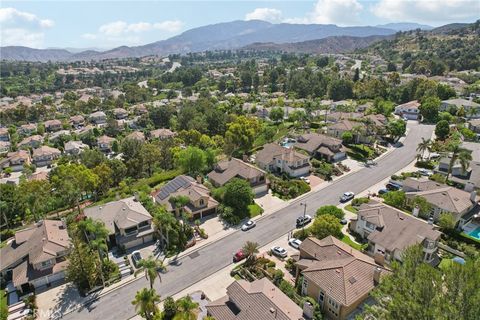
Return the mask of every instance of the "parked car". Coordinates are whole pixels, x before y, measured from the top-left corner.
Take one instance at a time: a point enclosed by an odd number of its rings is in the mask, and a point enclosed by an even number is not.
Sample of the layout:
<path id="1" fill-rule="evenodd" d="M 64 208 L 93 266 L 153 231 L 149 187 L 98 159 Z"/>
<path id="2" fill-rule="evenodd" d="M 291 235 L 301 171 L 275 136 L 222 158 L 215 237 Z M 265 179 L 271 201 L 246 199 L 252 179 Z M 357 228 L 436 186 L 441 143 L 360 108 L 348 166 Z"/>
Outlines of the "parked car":
<path id="1" fill-rule="evenodd" d="M 340 222 L 343 226 L 344 225 L 348 224 L 348 220 L 345 218 L 344 218 L 340 220 Z"/>
<path id="2" fill-rule="evenodd" d="M 274 246 L 276 247 L 272 247 L 271 250 L 272 254 L 278 257 L 283 258 L 287 257 L 287 253 L 286 249 L 283 248 L 278 246 Z"/>
<path id="3" fill-rule="evenodd" d="M 296 249 L 298 249 L 302 242 L 301 240 L 295 238 L 291 238 L 288 242 L 290 246 L 291 246 Z"/>
<path id="4" fill-rule="evenodd" d="M 301 177 L 299 178 L 305 182 L 305 183 L 310 184 L 310 182 L 309 178 L 305 177 Z"/>
<path id="5" fill-rule="evenodd" d="M 421 174 L 423 176 L 429 176 L 433 175 L 433 172 L 429 170 L 425 169 L 419 169 L 417 172 Z"/>
<path id="6" fill-rule="evenodd" d="M 133 263 L 135 267 L 138 267 L 138 264 L 142 258 L 141 253 L 138 251 L 133 251 L 131 255 L 131 258 Z"/>
<path id="7" fill-rule="evenodd" d="M 301 216 L 296 219 L 296 226 L 299 227 L 309 224 L 312 221 L 312 217 L 309 215 L 304 215 L 306 216 Z"/>
<path id="8" fill-rule="evenodd" d="M 385 188 L 381 189 L 378 191 L 379 196 L 380 195 L 385 194 L 389 192 L 389 190 Z"/>
<path id="9" fill-rule="evenodd" d="M 246 231 L 251 229 L 255 227 L 256 225 L 256 224 L 253 220 L 249 220 L 244 224 L 242 225 L 241 229 L 242 231 Z"/>
<path id="10" fill-rule="evenodd" d="M 244 254 L 242 249 L 239 249 L 233 256 L 233 262 L 235 263 L 240 261 L 246 258 L 245 254 Z"/>
<path id="11" fill-rule="evenodd" d="M 390 191 L 397 191 L 401 189 L 401 186 L 397 184 L 392 183 L 388 183 L 387 185 L 386 183 L 386 189 Z"/>
<path id="12" fill-rule="evenodd" d="M 354 193 L 352 192 L 345 192 L 340 198 L 340 202 L 344 203 L 349 201 L 353 199 L 354 197 Z"/>

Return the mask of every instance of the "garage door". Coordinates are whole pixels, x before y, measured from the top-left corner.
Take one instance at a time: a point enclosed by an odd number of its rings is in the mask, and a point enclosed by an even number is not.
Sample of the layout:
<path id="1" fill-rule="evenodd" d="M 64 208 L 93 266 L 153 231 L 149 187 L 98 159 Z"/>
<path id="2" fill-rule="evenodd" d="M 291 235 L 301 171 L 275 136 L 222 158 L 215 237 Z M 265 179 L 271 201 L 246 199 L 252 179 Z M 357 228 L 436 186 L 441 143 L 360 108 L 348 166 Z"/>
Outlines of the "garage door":
<path id="1" fill-rule="evenodd" d="M 152 242 L 153 240 L 153 234 L 149 235 L 147 235 L 142 238 L 143 239 L 143 243 L 145 243 Z"/>
<path id="2" fill-rule="evenodd" d="M 33 281 L 32 280 L 32 285 L 36 288 L 42 287 L 43 286 L 47 284 L 48 282 L 48 277 L 46 276 L 41 278 L 40 278 Z"/>
<path id="3" fill-rule="evenodd" d="M 133 240 L 124 244 L 126 249 L 130 249 L 131 248 L 142 244 L 143 243 L 142 238 L 138 238 L 138 239 Z"/>
<path id="4" fill-rule="evenodd" d="M 64 271 L 60 271 L 62 272 L 59 272 L 50 276 L 48 276 L 48 282 L 51 283 L 55 281 L 61 280 L 65 278 L 65 274 Z"/>
<path id="5" fill-rule="evenodd" d="M 264 184 L 266 185 L 262 185 L 254 188 L 254 192 L 255 194 L 259 194 L 264 193 L 268 191 L 268 185 Z"/>

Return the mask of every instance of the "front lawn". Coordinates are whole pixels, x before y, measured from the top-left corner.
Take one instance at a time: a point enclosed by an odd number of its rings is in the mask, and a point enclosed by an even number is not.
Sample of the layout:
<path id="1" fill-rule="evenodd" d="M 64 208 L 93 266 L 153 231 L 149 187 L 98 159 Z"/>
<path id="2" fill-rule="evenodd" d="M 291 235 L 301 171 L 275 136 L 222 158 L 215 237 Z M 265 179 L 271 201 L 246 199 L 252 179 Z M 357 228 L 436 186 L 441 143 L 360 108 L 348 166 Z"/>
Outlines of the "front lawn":
<path id="1" fill-rule="evenodd" d="M 357 243 L 352 240 L 349 236 L 344 234 L 341 240 L 343 242 L 347 244 L 353 248 L 360 251 L 363 249 L 363 245 Z"/>
<path id="2" fill-rule="evenodd" d="M 353 213 L 357 213 L 358 209 L 354 207 L 350 204 L 348 204 L 344 209 L 349 211 Z"/>
<path id="3" fill-rule="evenodd" d="M 257 204 L 255 203 L 248 206 L 249 213 L 249 217 L 252 218 L 259 215 L 263 212 L 263 209 Z"/>
<path id="4" fill-rule="evenodd" d="M 442 270 L 444 271 L 450 267 L 453 263 L 453 260 L 451 259 L 442 259 L 438 267 Z"/>

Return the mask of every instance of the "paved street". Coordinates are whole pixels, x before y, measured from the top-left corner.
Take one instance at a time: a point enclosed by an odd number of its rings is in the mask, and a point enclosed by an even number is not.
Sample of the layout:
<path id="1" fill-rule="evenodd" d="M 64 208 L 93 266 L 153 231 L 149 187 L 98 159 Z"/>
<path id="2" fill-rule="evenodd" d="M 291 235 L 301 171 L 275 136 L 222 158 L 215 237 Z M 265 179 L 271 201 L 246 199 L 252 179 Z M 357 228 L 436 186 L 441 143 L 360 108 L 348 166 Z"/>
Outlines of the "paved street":
<path id="1" fill-rule="evenodd" d="M 404 142 L 404 146 L 395 150 L 378 160 L 376 165 L 348 175 L 331 183 L 328 187 L 312 193 L 301 199 L 294 201 L 289 205 L 268 216 L 263 217 L 257 221 L 257 227 L 247 232 L 237 231 L 180 259 L 174 264 L 168 266 L 168 272 L 162 276 L 162 284 L 156 283 L 156 289 L 163 298 L 172 295 L 201 280 L 232 263 L 232 254 L 248 240 L 257 242 L 262 246 L 280 237 L 293 229 L 296 217 L 303 213 L 303 208 L 299 203 L 307 203 L 307 213 L 313 215 L 317 208 L 323 205 L 330 204 L 338 205 L 339 196 L 346 191 L 351 191 L 358 193 L 376 184 L 407 165 L 414 159 L 416 152 L 415 150 L 422 137 L 430 138 L 433 130 L 432 126 L 419 125 L 415 123 L 409 123 L 409 133 Z M 113 319 L 126 319 L 135 315 L 134 307 L 131 303 L 137 290 L 148 286 L 147 281 L 143 278 L 102 297 L 86 307 L 65 316 L 66 319 L 100 319 L 104 320 Z"/>

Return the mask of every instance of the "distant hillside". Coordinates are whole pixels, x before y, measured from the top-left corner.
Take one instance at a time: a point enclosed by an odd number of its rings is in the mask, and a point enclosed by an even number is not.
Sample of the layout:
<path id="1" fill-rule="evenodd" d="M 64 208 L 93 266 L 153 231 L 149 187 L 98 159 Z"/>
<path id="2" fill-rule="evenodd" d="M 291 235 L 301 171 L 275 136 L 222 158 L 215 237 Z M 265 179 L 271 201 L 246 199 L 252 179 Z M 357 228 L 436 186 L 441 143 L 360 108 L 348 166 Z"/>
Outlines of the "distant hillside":
<path id="1" fill-rule="evenodd" d="M 391 29 L 398 31 L 407 31 L 419 29 L 424 30 L 429 30 L 433 29 L 433 27 L 428 25 L 424 25 L 416 23 L 412 23 L 402 22 L 400 23 L 391 23 L 380 25 L 375 26 L 377 27 Z"/>
<path id="2" fill-rule="evenodd" d="M 6 60 L 53 61 L 96 60 L 111 58 L 139 57 L 150 55 L 166 55 L 174 53 L 183 53 L 222 49 L 237 49 L 256 42 L 289 43 L 321 39 L 334 36 L 364 37 L 395 34 L 395 30 L 385 28 L 365 26 L 353 27 L 341 27 L 334 25 L 304 24 L 273 24 L 265 21 L 254 20 L 250 21 L 235 21 L 204 26 L 188 30 L 177 36 L 164 40 L 145 45 L 132 47 L 124 46 L 102 52 L 92 50 L 76 53 L 63 50 L 61 55 L 55 50 L 49 49 L 45 50 L 31 49 L 23 47 L 4 47 L 0 49 L 1 57 Z"/>
<path id="3" fill-rule="evenodd" d="M 254 43 L 241 48 L 245 50 L 266 51 L 297 52 L 314 54 L 329 53 L 347 53 L 359 49 L 367 47 L 373 43 L 393 37 L 394 36 L 376 36 L 362 37 L 340 36 L 334 36 L 321 39 L 299 42 L 278 44 L 274 43 Z"/>
<path id="4" fill-rule="evenodd" d="M 436 28 L 430 31 L 418 31 L 403 32 L 396 35 L 392 39 L 380 41 L 371 45 L 367 48 L 356 50 L 360 53 L 366 53 L 370 55 L 377 55 L 394 64 L 401 64 L 403 71 L 413 73 L 431 75 L 441 75 L 450 70 L 455 70 L 459 71 L 473 69 L 480 70 L 480 20 L 471 24 L 452 24 Z"/>

